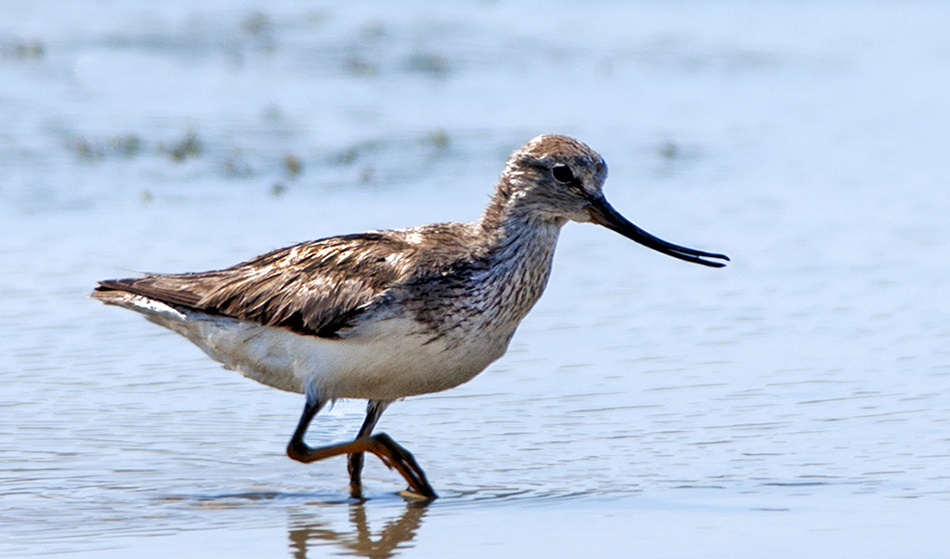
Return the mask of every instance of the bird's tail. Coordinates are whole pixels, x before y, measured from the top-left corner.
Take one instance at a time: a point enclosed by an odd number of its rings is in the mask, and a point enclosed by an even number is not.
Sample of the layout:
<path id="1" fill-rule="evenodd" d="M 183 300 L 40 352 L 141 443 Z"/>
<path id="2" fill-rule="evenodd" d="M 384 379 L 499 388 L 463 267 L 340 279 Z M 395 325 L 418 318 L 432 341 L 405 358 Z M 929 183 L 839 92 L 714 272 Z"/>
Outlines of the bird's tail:
<path id="1" fill-rule="evenodd" d="M 142 314 L 149 320 L 165 327 L 178 331 L 175 326 L 186 321 L 189 317 L 185 312 L 165 303 L 140 295 L 105 285 L 101 285 L 89 295 L 94 299 L 98 300 L 106 304 L 122 307 Z"/>

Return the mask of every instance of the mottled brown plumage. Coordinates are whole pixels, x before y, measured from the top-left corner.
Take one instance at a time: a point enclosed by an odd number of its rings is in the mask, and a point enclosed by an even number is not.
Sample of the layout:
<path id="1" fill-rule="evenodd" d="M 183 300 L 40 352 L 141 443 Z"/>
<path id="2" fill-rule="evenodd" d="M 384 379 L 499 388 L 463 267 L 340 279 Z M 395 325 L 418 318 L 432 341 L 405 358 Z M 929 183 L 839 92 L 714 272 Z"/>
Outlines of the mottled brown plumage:
<path id="1" fill-rule="evenodd" d="M 599 154 L 572 138 L 553 135 L 537 137 L 512 155 L 479 222 L 449 223 L 328 238 L 280 249 L 226 269 L 201 273 L 157 275 L 101 282 L 93 297 L 140 312 L 151 320 L 183 334 L 217 360 L 267 385 L 308 394 L 304 413 L 287 451 L 292 458 L 307 462 L 345 453 L 350 455 L 351 493 L 359 495 L 362 452 L 373 452 L 407 479 L 411 490 L 427 498 L 436 496 L 410 453 L 384 435 L 370 435 L 379 417 L 391 401 L 412 395 L 443 390 L 466 382 L 503 354 L 516 328 L 544 291 L 559 231 L 567 221 L 596 222 L 647 246 L 684 260 L 719 268 L 727 257 L 666 243 L 632 225 L 607 203 L 601 191 L 608 169 Z M 326 402 L 339 398 L 369 399 L 367 418 L 355 442 L 310 449 L 302 440 L 308 424 Z"/>
<path id="2" fill-rule="evenodd" d="M 300 334 L 332 338 L 357 314 L 365 311 L 389 289 L 420 270 L 405 266 L 406 258 L 413 259 L 420 251 L 405 240 L 405 231 L 387 231 L 352 235 L 308 242 L 274 251 L 227 269 L 209 272 L 166 275 L 150 275 L 146 277 L 102 282 L 101 288 L 125 291 L 175 305 L 214 314 L 252 321 L 266 326 L 285 327 Z"/>

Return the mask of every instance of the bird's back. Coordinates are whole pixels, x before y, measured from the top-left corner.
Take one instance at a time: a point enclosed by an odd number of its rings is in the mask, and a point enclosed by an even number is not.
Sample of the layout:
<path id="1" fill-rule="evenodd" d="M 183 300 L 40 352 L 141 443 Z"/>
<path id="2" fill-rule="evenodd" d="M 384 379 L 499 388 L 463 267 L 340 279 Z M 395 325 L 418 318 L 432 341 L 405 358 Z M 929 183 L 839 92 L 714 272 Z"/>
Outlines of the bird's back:
<path id="1" fill-rule="evenodd" d="M 174 274 L 151 274 L 141 277 L 102 281 L 93 296 L 109 303 L 109 292 L 125 292 L 144 297 L 179 308 L 254 322 L 266 326 L 286 328 L 298 334 L 332 338 L 380 299 L 403 286 L 427 283 L 429 276 L 443 278 L 460 269 L 458 262 L 469 260 L 470 245 L 462 238 L 468 224 L 451 223 L 399 230 L 370 232 L 311 241 L 276 250 L 225 269 L 196 273 Z M 438 249 L 432 249 L 432 238 L 438 238 Z M 454 235 L 458 242 L 445 242 Z"/>

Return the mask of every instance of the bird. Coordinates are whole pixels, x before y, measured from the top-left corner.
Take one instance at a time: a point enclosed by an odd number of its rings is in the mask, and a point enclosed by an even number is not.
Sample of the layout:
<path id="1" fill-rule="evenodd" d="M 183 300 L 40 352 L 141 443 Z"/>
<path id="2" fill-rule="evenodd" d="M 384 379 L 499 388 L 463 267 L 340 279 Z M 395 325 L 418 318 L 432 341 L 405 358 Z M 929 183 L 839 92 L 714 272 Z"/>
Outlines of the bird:
<path id="1" fill-rule="evenodd" d="M 438 496 L 412 454 L 384 433 L 372 434 L 382 413 L 394 402 L 408 397 L 447 390 L 469 381 L 504 354 L 518 326 L 542 294 L 550 274 L 555 247 L 562 227 L 569 221 L 598 224 L 654 250 L 688 262 L 718 268 L 730 259 L 725 255 L 688 248 L 661 240 L 630 222 L 609 204 L 603 192 L 608 168 L 602 156 L 582 142 L 564 135 L 548 134 L 533 138 L 511 155 L 479 220 L 472 222 L 454 222 L 336 236 L 277 249 L 229 268 L 197 273 L 157 274 L 101 281 L 91 295 L 99 301 L 139 312 L 149 320 L 184 336 L 221 364 L 265 385 L 306 395 L 303 412 L 285 451 L 289 457 L 303 464 L 347 454 L 350 496 L 362 500 L 363 453 L 371 452 L 408 482 L 406 494 L 430 501 Z M 367 400 L 365 420 L 353 441 L 317 447 L 308 446 L 303 437 L 318 411 L 338 399 Z"/>

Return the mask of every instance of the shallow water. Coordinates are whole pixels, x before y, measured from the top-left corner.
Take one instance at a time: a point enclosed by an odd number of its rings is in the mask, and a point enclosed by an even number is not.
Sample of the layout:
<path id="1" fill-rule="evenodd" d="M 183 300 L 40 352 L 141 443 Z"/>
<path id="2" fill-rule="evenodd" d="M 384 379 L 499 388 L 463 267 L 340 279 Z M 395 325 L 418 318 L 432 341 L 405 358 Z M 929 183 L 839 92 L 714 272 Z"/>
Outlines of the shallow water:
<path id="1" fill-rule="evenodd" d="M 802 3 L 765 6 L 743 2 L 568 5 L 480 3 L 448 7 L 304 6 L 292 2 L 137 5 L 33 3 L 7 5 L 0 26 L 0 540 L 1 555 L 279 557 L 358 555 L 371 557 L 584 556 L 728 557 L 943 557 L 950 546 L 944 522 L 950 512 L 950 164 L 945 154 L 950 141 L 950 10 L 937 3 Z M 508 354 L 467 386 L 394 404 L 379 426 L 413 451 L 442 498 L 427 507 L 403 500 L 399 476 L 368 460 L 365 503 L 348 500 L 343 459 L 301 466 L 283 455 L 303 404 L 301 396 L 274 391 L 225 371 L 185 341 L 128 313 L 86 298 L 96 280 L 138 273 L 212 269 L 302 240 L 361 230 L 476 218 L 509 152 L 543 131 L 573 134 L 602 152 L 611 167 L 607 198 L 631 220 L 669 241 L 730 254 L 731 266 L 713 271 L 655 254 L 601 228 L 572 224 L 564 229 L 548 291 L 517 333 Z M 364 403 L 341 402 L 313 422 L 311 442 L 344 440 L 358 429 Z"/>

